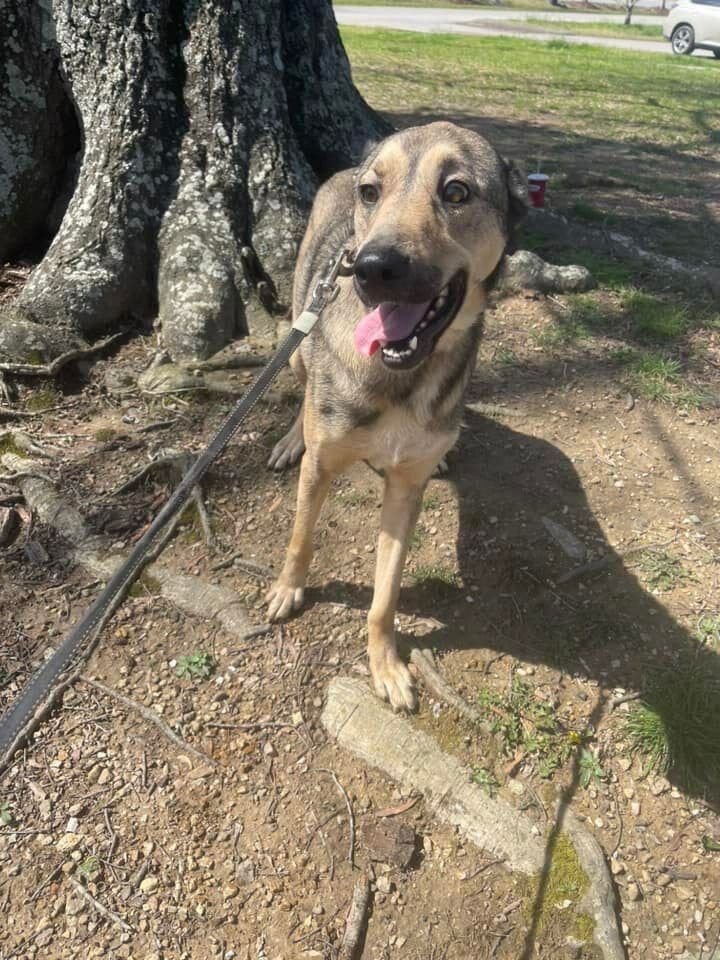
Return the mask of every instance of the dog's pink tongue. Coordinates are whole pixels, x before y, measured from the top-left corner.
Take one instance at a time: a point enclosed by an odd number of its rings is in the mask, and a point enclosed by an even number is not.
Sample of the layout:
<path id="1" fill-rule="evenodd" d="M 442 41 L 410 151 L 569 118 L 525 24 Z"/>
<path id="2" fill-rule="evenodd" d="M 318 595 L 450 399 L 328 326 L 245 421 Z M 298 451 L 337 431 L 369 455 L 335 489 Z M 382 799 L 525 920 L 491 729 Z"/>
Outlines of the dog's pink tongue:
<path id="1" fill-rule="evenodd" d="M 429 306 L 429 301 L 424 303 L 399 304 L 391 303 L 382 303 L 364 317 L 355 328 L 355 345 L 358 353 L 370 358 L 381 345 L 407 338 L 423 317 Z"/>

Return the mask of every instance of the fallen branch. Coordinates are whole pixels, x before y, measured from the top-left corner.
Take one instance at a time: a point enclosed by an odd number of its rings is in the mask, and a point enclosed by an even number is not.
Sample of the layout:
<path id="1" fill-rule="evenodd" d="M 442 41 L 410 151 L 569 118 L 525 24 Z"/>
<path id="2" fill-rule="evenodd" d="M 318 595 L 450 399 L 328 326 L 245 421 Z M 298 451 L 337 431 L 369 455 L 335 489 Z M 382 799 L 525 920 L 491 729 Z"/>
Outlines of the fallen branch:
<path id="1" fill-rule="evenodd" d="M 212 566 L 212 572 L 216 572 L 234 565 L 252 575 L 266 579 L 274 576 L 272 570 L 266 566 L 243 558 L 240 553 L 236 553 Z"/>
<path id="2" fill-rule="evenodd" d="M 54 377 L 64 366 L 73 361 L 90 358 L 117 342 L 126 335 L 127 331 L 123 330 L 88 347 L 70 350 L 60 355 L 48 364 L 36 364 L 0 362 L 0 373 L 8 373 L 20 376 L 37 376 L 49 378 Z"/>
<path id="3" fill-rule="evenodd" d="M 353 892 L 353 896 L 339 953 L 339 960 L 356 960 L 359 956 L 357 951 L 365 933 L 366 918 L 370 899 L 370 884 L 367 876 L 357 881 Z"/>
<path id="4" fill-rule="evenodd" d="M 70 882 L 74 888 L 93 908 L 97 912 L 102 916 L 121 928 L 124 932 L 131 933 L 135 932 L 133 927 L 131 926 L 118 915 L 110 910 L 93 897 L 85 887 L 75 879 L 71 877 Z"/>
<path id="5" fill-rule="evenodd" d="M 78 678 L 83 682 L 116 700 L 137 713 L 146 720 L 155 725 L 165 738 L 181 750 L 192 754 L 197 758 L 216 767 L 221 766 L 206 753 L 194 747 L 172 731 L 156 712 L 150 709 L 100 682 L 82 675 Z"/>

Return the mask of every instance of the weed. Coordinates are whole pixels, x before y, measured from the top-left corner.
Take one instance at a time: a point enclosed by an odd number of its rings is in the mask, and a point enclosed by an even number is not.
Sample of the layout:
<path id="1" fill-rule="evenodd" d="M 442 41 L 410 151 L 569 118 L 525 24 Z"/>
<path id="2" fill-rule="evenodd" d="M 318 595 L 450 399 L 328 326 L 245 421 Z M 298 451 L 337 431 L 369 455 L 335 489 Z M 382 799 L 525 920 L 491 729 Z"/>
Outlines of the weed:
<path id="1" fill-rule="evenodd" d="M 645 696 L 631 711 L 625 721 L 625 733 L 633 751 L 641 754 L 645 759 L 648 771 L 677 775 L 685 787 L 718 789 L 720 785 L 720 661 L 715 653 L 708 651 L 704 656 L 656 671 L 651 677 Z"/>
<path id="2" fill-rule="evenodd" d="M 432 494 L 427 494 L 423 501 L 423 510 L 430 510 L 437 509 L 442 506 L 442 500 L 438 497 Z"/>
<path id="3" fill-rule="evenodd" d="M 491 797 L 495 789 L 499 785 L 492 772 L 486 768 L 480 765 L 473 765 L 471 769 L 470 781 L 482 787 Z"/>
<path id="4" fill-rule="evenodd" d="M 184 655 L 179 657 L 175 668 L 177 676 L 183 678 L 205 680 L 209 678 L 214 672 L 216 668 L 216 664 L 212 656 L 207 652 L 197 651 L 190 655 Z"/>
<path id="5" fill-rule="evenodd" d="M 375 498 L 370 492 L 361 490 L 348 489 L 337 492 L 335 496 L 336 500 L 344 506 L 349 507 L 355 507 L 366 506 L 372 503 Z"/>
<path id="6" fill-rule="evenodd" d="M 594 781 L 602 781 L 605 777 L 605 773 L 599 763 L 598 759 L 592 751 L 582 746 L 579 753 L 579 782 L 585 789 Z"/>
<path id="7" fill-rule="evenodd" d="M 720 615 L 712 617 L 702 617 L 698 623 L 697 630 L 697 636 L 700 643 L 710 648 L 714 648 L 720 651 Z"/>
<path id="8" fill-rule="evenodd" d="M 80 876 L 87 880 L 91 880 L 101 871 L 101 865 L 98 857 L 94 855 L 89 855 L 78 868 L 78 872 Z"/>
<path id="9" fill-rule="evenodd" d="M 513 681 L 509 694 L 502 694 L 485 689 L 480 691 L 479 700 L 481 709 L 491 722 L 492 731 L 500 736 L 506 754 L 514 757 L 519 751 L 536 759 L 539 775 L 547 779 L 571 756 L 576 747 L 572 737 L 568 737 L 559 724 L 554 708 L 548 703 L 537 698 L 533 686 L 517 676 Z"/>
<path id="10" fill-rule="evenodd" d="M 460 580 L 458 574 L 450 568 L 437 564 L 432 565 L 418 565 L 412 574 L 415 585 L 434 590 L 460 587 Z"/>
<path id="11" fill-rule="evenodd" d="M 108 442 L 115 439 L 118 435 L 116 430 L 110 427 L 104 427 L 95 431 L 94 436 L 95 440 L 102 443 Z"/>
<path id="12" fill-rule="evenodd" d="M 8 801 L 3 801 L 0 805 L 0 824 L 4 826 L 13 826 L 14 820 Z"/>
<path id="13" fill-rule="evenodd" d="M 676 360 L 654 353 L 636 355 L 630 362 L 630 382 L 639 395 L 662 402 L 668 402 L 673 398 L 668 386 L 672 384 L 676 384 L 680 378 L 680 363 Z"/>
<path id="14" fill-rule="evenodd" d="M 427 531 L 418 524 L 415 527 L 411 533 L 409 539 L 409 549 L 411 550 L 418 549 L 426 539 L 427 535 Z"/>
<path id="15" fill-rule="evenodd" d="M 494 362 L 501 366 L 512 366 L 518 364 L 518 357 L 514 351 L 500 345 L 495 352 L 493 358 Z"/>
<path id="16" fill-rule="evenodd" d="M 660 592 L 668 592 L 684 581 L 694 579 L 688 570 L 683 567 L 679 559 L 664 551 L 647 550 L 640 555 L 637 562 L 648 586 Z"/>

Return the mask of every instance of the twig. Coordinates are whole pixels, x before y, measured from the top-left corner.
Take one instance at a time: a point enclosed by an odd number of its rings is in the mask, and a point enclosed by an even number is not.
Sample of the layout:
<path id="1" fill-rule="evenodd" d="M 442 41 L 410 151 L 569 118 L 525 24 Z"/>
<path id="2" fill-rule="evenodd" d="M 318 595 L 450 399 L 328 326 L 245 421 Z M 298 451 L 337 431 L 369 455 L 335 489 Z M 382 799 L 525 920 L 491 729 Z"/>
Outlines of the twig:
<path id="1" fill-rule="evenodd" d="M 105 694 L 114 698 L 127 707 L 135 711 L 146 720 L 154 724 L 167 739 L 181 750 L 191 753 L 196 757 L 218 768 L 218 762 L 202 751 L 192 746 L 172 731 L 156 712 L 112 689 L 97 681 L 81 675 L 80 680 Z"/>
<path id="2" fill-rule="evenodd" d="M 123 330 L 87 348 L 77 348 L 63 353 L 48 364 L 29 364 L 0 362 L 0 373 L 7 373 L 24 376 L 54 377 L 64 366 L 73 361 L 90 358 L 115 343 L 126 335 L 127 331 Z"/>
<path id="3" fill-rule="evenodd" d="M 482 864 L 471 873 L 463 878 L 464 882 L 468 882 L 492 866 L 501 863 L 505 863 L 504 858 L 498 858 L 496 859 L 492 859 Z"/>
<path id="4" fill-rule="evenodd" d="M 239 552 L 224 559 L 216 564 L 211 568 L 213 573 L 231 566 L 235 565 L 253 575 L 265 578 L 272 578 L 273 572 L 268 567 L 243 558 Z"/>
<path id="5" fill-rule="evenodd" d="M 618 555 L 606 555 L 606 556 L 582 565 L 570 571 L 559 578 L 555 582 L 556 586 L 561 586 L 571 581 L 587 574 L 600 572 L 608 568 L 621 559 Z"/>
<path id="6" fill-rule="evenodd" d="M 370 898 L 370 884 L 367 877 L 363 877 L 356 882 L 354 889 L 353 896 L 339 953 L 339 960 L 356 960 L 358 948 L 364 934 L 365 924 Z"/>
<path id="7" fill-rule="evenodd" d="M 277 722 L 256 722 L 240 723 L 208 722 L 204 724 L 207 728 L 222 729 L 236 729 L 246 731 L 252 731 L 266 728 L 281 729 L 285 728 L 296 729 L 296 725 L 291 723 Z"/>
<path id="8" fill-rule="evenodd" d="M 34 903 L 38 898 L 42 892 L 55 878 L 61 870 L 65 861 L 61 860 L 47 877 L 35 891 L 26 903 Z"/>
<path id="9" fill-rule="evenodd" d="M 150 461 L 123 483 L 108 494 L 108 498 L 114 498 L 132 489 L 142 480 L 148 475 L 160 469 L 168 467 L 174 469 L 181 475 L 189 462 L 189 457 L 185 454 L 172 454 L 158 457 Z"/>
<path id="10" fill-rule="evenodd" d="M 192 491 L 192 497 L 197 511 L 198 517 L 205 541 L 208 548 L 212 548 L 214 544 L 214 540 L 209 517 L 202 494 L 200 487 L 196 485 Z"/>
<path id="11" fill-rule="evenodd" d="M 174 417 L 169 419 L 152 422 L 142 427 L 138 428 L 138 433 L 146 433 L 169 428 L 178 422 L 179 417 Z"/>
<path id="12" fill-rule="evenodd" d="M 103 917 L 111 921 L 118 926 L 125 932 L 134 933 L 134 928 L 131 926 L 119 916 L 110 910 L 93 897 L 85 887 L 74 878 L 70 877 L 70 882 L 76 891 Z"/>
<path id="13" fill-rule="evenodd" d="M 609 708 L 611 712 L 620 704 L 640 699 L 641 693 L 638 691 L 611 698 L 609 702 Z"/>
<path id="14" fill-rule="evenodd" d="M 332 770 L 325 768 L 316 768 L 317 772 L 328 774 L 333 780 L 344 799 L 348 811 L 350 832 L 348 858 L 352 868 L 354 868 L 355 832 L 355 820 L 352 805 L 349 797 L 345 789 L 338 779 L 336 775 Z"/>

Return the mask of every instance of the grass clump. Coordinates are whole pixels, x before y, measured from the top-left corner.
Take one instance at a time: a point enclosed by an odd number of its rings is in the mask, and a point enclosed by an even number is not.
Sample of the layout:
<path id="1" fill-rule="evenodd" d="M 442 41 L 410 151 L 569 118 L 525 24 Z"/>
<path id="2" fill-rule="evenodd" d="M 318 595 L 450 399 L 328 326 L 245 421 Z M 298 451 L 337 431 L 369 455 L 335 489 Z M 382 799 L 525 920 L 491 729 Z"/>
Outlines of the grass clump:
<path id="1" fill-rule="evenodd" d="M 470 781 L 480 786 L 491 796 L 499 784 L 492 772 L 486 767 L 479 765 L 475 765 L 471 768 Z"/>
<path id="2" fill-rule="evenodd" d="M 458 588 L 461 586 L 458 574 L 451 568 L 438 564 L 433 564 L 429 565 L 418 565 L 415 569 L 412 575 L 415 585 L 434 591 L 450 588 Z"/>
<path id="3" fill-rule="evenodd" d="M 43 412 L 58 404 L 60 397 L 59 393 L 52 389 L 51 388 L 33 391 L 27 399 L 25 403 L 25 407 L 28 412 Z"/>
<path id="4" fill-rule="evenodd" d="M 500 736 L 505 754 L 512 757 L 521 752 L 535 759 L 539 775 L 547 779 L 567 761 L 582 739 L 576 734 L 567 734 L 563 729 L 551 704 L 538 698 L 532 685 L 521 678 L 515 676 L 509 693 L 504 694 L 486 689 L 481 690 L 478 697 L 480 708 L 490 721 L 492 732 Z"/>
<path id="5" fill-rule="evenodd" d="M 117 431 L 111 427 L 98 428 L 94 433 L 94 439 L 99 442 L 104 443 L 114 440 L 118 435 Z"/>
<path id="6" fill-rule="evenodd" d="M 628 320 L 633 334 L 639 339 L 661 341 L 676 339 L 686 333 L 689 325 L 689 319 L 687 309 L 668 302 L 633 288 L 621 292 L 620 305 Z"/>
<path id="7" fill-rule="evenodd" d="M 684 568 L 678 558 L 664 551 L 654 551 L 648 550 L 641 554 L 638 560 L 638 565 L 648 586 L 660 592 L 667 592 L 673 589 L 681 583 L 688 580 L 693 579 L 689 571 Z"/>
<path id="8" fill-rule="evenodd" d="M 623 359 L 629 360 L 629 377 L 631 384 L 638 395 L 661 402 L 672 402 L 673 394 L 670 387 L 679 382 L 681 367 L 679 361 L 655 353 L 639 354 L 628 352 Z"/>
<path id="9" fill-rule="evenodd" d="M 644 757 L 647 771 L 672 776 L 688 789 L 717 793 L 720 788 L 720 661 L 715 653 L 709 652 L 704 656 L 657 671 L 651 678 L 645 697 L 629 713 L 624 725 L 624 732 L 632 751 Z"/>
<path id="10" fill-rule="evenodd" d="M 699 642 L 709 648 L 720 651 L 720 615 L 714 617 L 710 616 L 702 617 L 698 623 L 697 630 L 697 635 Z"/>
<path id="11" fill-rule="evenodd" d="M 213 674 L 216 668 L 216 664 L 211 654 L 201 651 L 196 651 L 192 654 L 180 656 L 177 660 L 175 671 L 178 677 L 185 679 L 196 680 L 206 680 Z"/>

